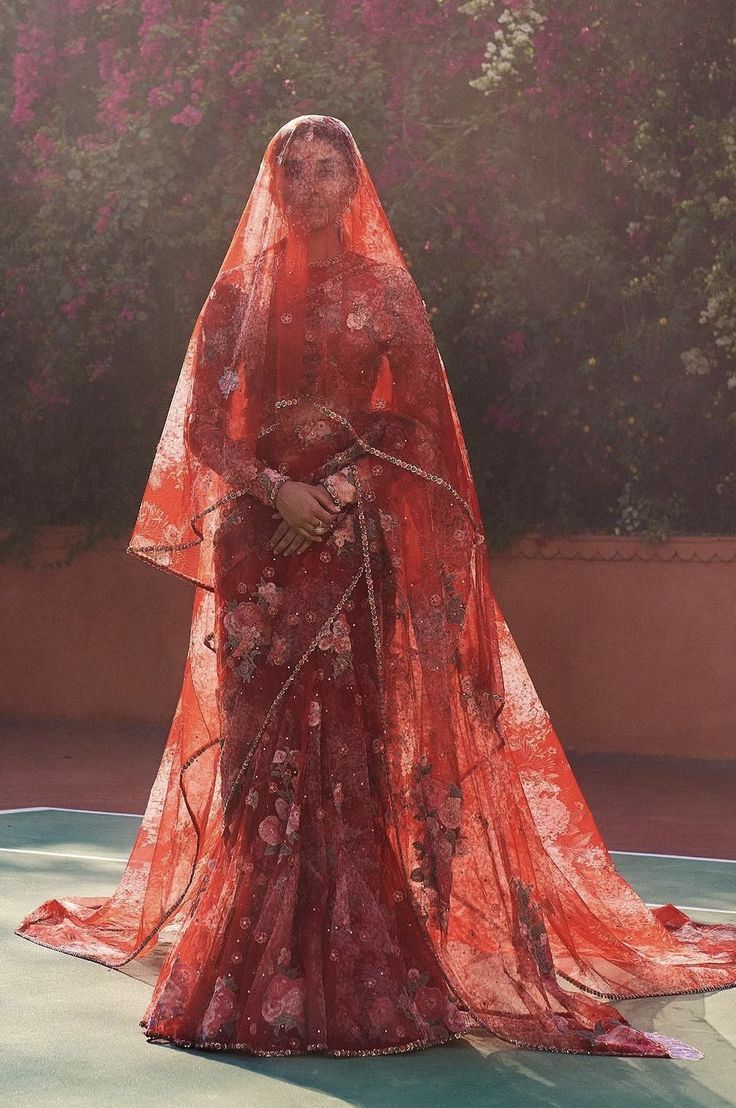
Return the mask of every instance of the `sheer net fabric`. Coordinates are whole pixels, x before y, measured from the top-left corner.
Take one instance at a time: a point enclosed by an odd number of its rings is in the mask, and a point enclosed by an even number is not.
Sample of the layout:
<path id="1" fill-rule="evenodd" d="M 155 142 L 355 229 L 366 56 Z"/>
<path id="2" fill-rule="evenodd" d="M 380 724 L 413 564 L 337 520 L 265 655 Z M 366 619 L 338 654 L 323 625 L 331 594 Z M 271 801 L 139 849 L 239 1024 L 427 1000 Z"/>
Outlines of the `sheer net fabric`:
<path id="1" fill-rule="evenodd" d="M 333 117 L 300 116 L 283 126 L 270 142 L 229 249 L 195 324 L 127 552 L 195 583 L 191 635 L 180 697 L 138 837 L 112 897 L 51 899 L 27 915 L 15 933 L 46 946 L 117 968 L 150 955 L 167 936 L 171 941 L 141 1023 L 149 1039 L 257 1053 L 370 1054 L 424 1048 L 479 1027 L 523 1047 L 560 1052 L 698 1058 L 696 1048 L 632 1026 L 608 1000 L 724 989 L 736 985 L 736 926 L 696 923 L 673 905 L 651 911 L 617 872 L 493 594 L 479 506 L 457 413 L 428 317 L 350 131 Z M 322 484 L 342 507 L 333 530 L 298 557 L 273 557 L 274 497 L 286 479 Z M 339 251 L 310 264 L 306 208 L 339 225 Z"/>

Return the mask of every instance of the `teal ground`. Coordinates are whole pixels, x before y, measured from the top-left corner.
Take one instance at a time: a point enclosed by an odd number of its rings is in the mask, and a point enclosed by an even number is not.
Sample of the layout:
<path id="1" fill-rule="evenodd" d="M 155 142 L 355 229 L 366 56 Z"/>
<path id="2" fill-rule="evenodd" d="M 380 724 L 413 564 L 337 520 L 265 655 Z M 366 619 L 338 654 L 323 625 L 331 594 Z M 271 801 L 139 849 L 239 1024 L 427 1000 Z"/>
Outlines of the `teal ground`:
<path id="1" fill-rule="evenodd" d="M 1 1104 L 11 1106 L 158 1106 L 241 1105 L 269 1108 L 351 1105 L 369 1108 L 420 1108 L 542 1105 L 563 1108 L 636 1108 L 653 1105 L 717 1107 L 736 1105 L 736 990 L 621 1002 L 617 1005 L 634 1025 L 680 1038 L 705 1052 L 700 1061 L 586 1057 L 522 1050 L 489 1036 L 464 1038 L 450 1045 L 399 1055 L 362 1058 L 303 1057 L 262 1059 L 148 1043 L 139 1024 L 152 986 L 125 974 L 41 947 L 12 933 L 24 915 L 48 897 L 70 895 L 92 896 L 112 894 L 132 846 L 141 816 L 42 808 L 0 812 L 1 948 L 3 974 L 0 1071 Z M 699 920 L 736 922 L 736 862 L 612 852 L 619 871 L 651 905 L 671 901 Z"/>

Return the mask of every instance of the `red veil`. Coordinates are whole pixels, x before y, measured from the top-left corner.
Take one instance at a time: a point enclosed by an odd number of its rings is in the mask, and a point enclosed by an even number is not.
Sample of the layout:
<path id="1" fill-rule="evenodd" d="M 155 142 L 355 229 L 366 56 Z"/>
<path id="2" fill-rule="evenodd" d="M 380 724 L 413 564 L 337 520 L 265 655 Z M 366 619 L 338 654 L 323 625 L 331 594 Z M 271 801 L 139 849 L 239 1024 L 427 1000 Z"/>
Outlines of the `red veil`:
<path id="1" fill-rule="evenodd" d="M 447 1029 L 481 1025 L 506 1041 L 541 1050 L 672 1057 L 697 1057 L 685 1044 L 633 1028 L 607 1000 L 706 991 L 736 985 L 736 926 L 696 923 L 670 903 L 653 912 L 618 874 L 494 597 L 480 511 L 460 424 L 429 320 L 351 132 L 333 117 L 300 116 L 281 128 L 268 145 L 246 207 L 193 331 L 127 552 L 196 584 L 189 649 L 180 697 L 138 837 L 113 896 L 50 900 L 24 918 L 16 934 L 113 968 L 147 956 L 168 936 L 173 944 L 156 987 L 174 996 L 188 984 L 181 968 L 198 910 L 225 925 L 221 898 L 251 881 L 256 850 L 261 861 L 260 926 L 244 955 L 294 985 L 296 971 L 268 955 L 277 908 L 265 896 L 272 881 L 282 912 L 301 853 L 318 842 L 304 783 L 302 819 L 281 773 L 275 815 L 263 814 L 264 781 L 292 759 L 285 732 L 301 726 L 314 743 L 326 711 L 314 662 L 334 659 L 334 695 L 348 693 L 370 726 L 371 810 L 387 843 L 381 875 L 396 910 L 405 911 L 442 981 L 411 994 L 424 1018 L 443 1004 Z M 306 237 L 289 223 L 278 186 L 289 144 L 296 137 L 329 136 L 351 167 L 353 188 L 340 220 L 340 254 L 308 264 Z M 276 526 L 273 499 L 285 479 L 323 483 L 345 507 L 330 543 L 315 543 L 304 556 L 274 559 L 267 544 Z M 344 1039 L 329 1030 L 325 1042 L 304 1039 L 303 1003 L 280 1001 L 285 1050 L 333 1048 L 332 1053 L 377 1053 L 376 1041 L 354 1027 Z M 234 978 L 220 976 L 210 1045 L 221 1045 Z M 324 856 L 351 864 L 351 888 L 368 878 L 339 844 L 337 822 Z M 197 933 L 198 970 L 223 940 L 213 923 L 211 933 Z M 392 1050 L 409 1049 L 420 1042 L 393 1024 Z M 358 684 L 346 684 L 346 659 L 352 643 Z M 338 880 L 325 902 L 353 904 Z M 338 820 L 342 783 L 332 790 L 328 818 Z M 352 717 L 340 717 L 347 731 L 342 756 L 349 764 Z M 261 1054 L 258 1025 L 251 1021 L 249 1049 Z M 237 1025 L 228 1042 L 242 1047 L 243 1029 Z"/>

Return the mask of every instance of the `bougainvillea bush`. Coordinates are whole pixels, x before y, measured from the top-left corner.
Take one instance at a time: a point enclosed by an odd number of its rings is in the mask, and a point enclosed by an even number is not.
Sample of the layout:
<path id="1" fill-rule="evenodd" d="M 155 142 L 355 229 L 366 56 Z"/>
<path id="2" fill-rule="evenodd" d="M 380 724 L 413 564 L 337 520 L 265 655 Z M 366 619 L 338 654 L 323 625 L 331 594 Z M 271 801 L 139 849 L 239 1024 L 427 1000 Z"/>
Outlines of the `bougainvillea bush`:
<path id="1" fill-rule="evenodd" d="M 2 522 L 6 553 L 34 528 L 49 523 L 87 525 L 89 536 L 124 535 L 132 525 L 192 326 L 233 232 L 271 134 L 302 111 L 336 114 L 357 137 L 429 310 L 463 422 L 492 547 L 500 549 L 521 532 L 599 531 L 658 539 L 677 533 L 736 532 L 736 311 L 734 21 L 731 0 L 469 0 L 337 0 L 309 3 L 207 3 L 185 0 L 7 0 L 3 42 L 3 301 Z"/>

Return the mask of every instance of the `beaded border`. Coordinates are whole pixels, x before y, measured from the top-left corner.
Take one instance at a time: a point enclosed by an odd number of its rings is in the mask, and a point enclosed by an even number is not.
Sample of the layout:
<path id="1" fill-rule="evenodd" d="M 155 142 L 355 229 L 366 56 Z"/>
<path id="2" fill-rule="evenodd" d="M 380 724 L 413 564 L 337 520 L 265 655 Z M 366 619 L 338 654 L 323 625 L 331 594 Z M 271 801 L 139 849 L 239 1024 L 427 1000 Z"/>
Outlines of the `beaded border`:
<path id="1" fill-rule="evenodd" d="M 665 992 L 625 994 L 621 993 L 609 993 L 597 990 L 587 986 L 560 970 L 555 970 L 556 975 L 563 978 L 572 984 L 586 992 L 602 998 L 622 1001 L 667 996 L 674 996 L 706 993 L 736 988 L 736 982 L 690 989 L 685 989 L 674 992 L 669 991 Z"/>
<path id="2" fill-rule="evenodd" d="M 436 1041 L 414 1040 L 408 1043 L 372 1049 L 331 1049 L 322 1045 L 307 1044 L 305 1049 L 261 1050 L 247 1043 L 222 1044 L 215 1041 L 197 1041 L 187 1040 L 151 1031 L 148 1027 L 146 1019 L 138 1022 L 145 1030 L 144 1034 L 150 1042 L 162 1041 L 189 1048 L 205 1050 L 209 1049 L 227 1052 L 240 1052 L 263 1057 L 298 1056 L 321 1054 L 333 1057 L 355 1057 L 374 1056 L 422 1050 L 446 1044 L 473 1032 L 451 1032 L 445 1037 Z"/>

